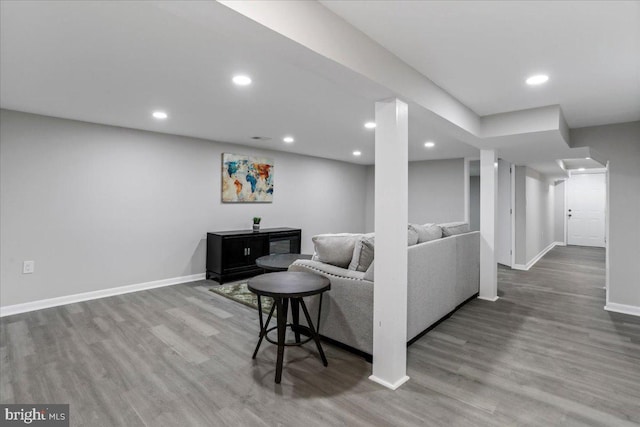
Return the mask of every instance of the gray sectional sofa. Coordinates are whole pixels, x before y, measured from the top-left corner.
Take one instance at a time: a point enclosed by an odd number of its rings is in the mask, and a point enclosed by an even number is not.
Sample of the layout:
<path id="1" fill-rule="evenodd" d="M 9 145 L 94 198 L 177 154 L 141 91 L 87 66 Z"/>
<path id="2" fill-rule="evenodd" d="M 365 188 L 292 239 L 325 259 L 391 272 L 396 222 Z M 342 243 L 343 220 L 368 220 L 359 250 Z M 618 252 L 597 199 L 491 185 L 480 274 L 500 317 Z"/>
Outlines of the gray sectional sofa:
<path id="1" fill-rule="evenodd" d="M 407 337 L 409 342 L 452 311 L 479 292 L 479 232 L 467 232 L 408 246 L 408 304 Z M 373 266 L 366 271 L 356 271 L 315 260 L 298 260 L 289 267 L 289 271 L 305 271 L 322 275 L 330 279 L 332 287 L 324 296 L 319 331 L 321 335 L 371 356 L 373 345 L 372 341 L 373 327 L 373 290 L 374 270 Z M 306 301 L 313 320 L 317 319 L 318 297 Z"/>

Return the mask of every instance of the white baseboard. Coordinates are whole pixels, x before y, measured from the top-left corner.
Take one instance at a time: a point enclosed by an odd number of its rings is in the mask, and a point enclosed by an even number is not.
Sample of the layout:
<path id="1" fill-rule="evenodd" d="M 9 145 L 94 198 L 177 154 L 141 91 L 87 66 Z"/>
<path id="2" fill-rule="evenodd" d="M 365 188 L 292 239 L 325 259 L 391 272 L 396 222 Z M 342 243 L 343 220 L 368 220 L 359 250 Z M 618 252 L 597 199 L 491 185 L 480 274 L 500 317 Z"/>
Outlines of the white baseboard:
<path id="1" fill-rule="evenodd" d="M 491 297 L 478 296 L 477 299 L 493 302 L 497 301 L 499 298 L 499 296 Z"/>
<path id="2" fill-rule="evenodd" d="M 24 303 L 0 307 L 0 317 L 23 313 L 38 310 L 85 301 L 113 296 L 151 289 L 183 283 L 191 282 L 205 279 L 205 273 L 172 278 L 130 285 L 88 292 Z"/>
<path id="3" fill-rule="evenodd" d="M 373 375 L 372 374 L 369 378 L 370 380 L 386 387 L 392 390 L 395 390 L 410 379 L 410 377 L 409 377 L 405 375 L 405 376 L 394 383 L 390 383 L 377 377 Z"/>
<path id="4" fill-rule="evenodd" d="M 512 269 L 519 270 L 528 271 L 532 267 L 548 252 L 556 246 L 565 246 L 564 242 L 554 242 L 544 249 L 530 261 L 526 265 L 520 264 L 513 264 Z"/>
<path id="5" fill-rule="evenodd" d="M 608 311 L 636 316 L 640 316 L 640 306 L 634 306 L 615 303 L 608 302 L 605 306 L 604 309 Z"/>

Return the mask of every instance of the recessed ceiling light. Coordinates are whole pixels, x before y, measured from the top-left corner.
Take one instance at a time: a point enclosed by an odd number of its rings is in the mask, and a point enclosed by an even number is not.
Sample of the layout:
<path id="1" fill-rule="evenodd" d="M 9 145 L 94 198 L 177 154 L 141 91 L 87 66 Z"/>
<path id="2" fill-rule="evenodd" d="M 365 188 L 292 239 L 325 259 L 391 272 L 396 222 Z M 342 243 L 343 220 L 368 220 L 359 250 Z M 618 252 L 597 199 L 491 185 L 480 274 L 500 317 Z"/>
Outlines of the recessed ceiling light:
<path id="1" fill-rule="evenodd" d="M 360 156 L 362 154 L 361 151 L 356 151 L 358 150 L 354 151 L 353 150 L 353 155 L 356 156 Z"/>
<path id="2" fill-rule="evenodd" d="M 494 165 L 495 168 L 498 168 L 498 164 L 499 166 L 498 162 L 495 162 Z"/>
<path id="3" fill-rule="evenodd" d="M 163 120 L 168 118 L 168 114 L 166 112 L 160 111 L 154 111 L 152 114 L 153 117 L 159 120 Z"/>
<path id="4" fill-rule="evenodd" d="M 283 141 L 286 143 L 292 143 L 294 142 L 294 138 L 290 136 L 287 136 L 283 138 Z"/>
<path id="5" fill-rule="evenodd" d="M 591 157 L 585 157 L 585 160 L 591 160 Z"/>
<path id="6" fill-rule="evenodd" d="M 374 122 L 368 122 L 364 124 L 364 127 L 368 129 L 374 129 L 376 127 L 376 123 Z"/>
<path id="7" fill-rule="evenodd" d="M 585 169 L 586 168 L 582 167 L 577 170 L 579 171 L 585 171 Z"/>
<path id="8" fill-rule="evenodd" d="M 253 82 L 252 81 L 250 77 L 245 75 L 237 75 L 232 78 L 233 83 L 239 86 L 245 86 L 249 85 Z"/>
<path id="9" fill-rule="evenodd" d="M 425 142 L 424 146 L 427 148 L 433 148 L 435 145 L 435 143 L 431 141 L 427 141 L 429 142 Z"/>
<path id="10" fill-rule="evenodd" d="M 530 77 L 526 79 L 526 83 L 529 85 L 539 85 L 544 83 L 548 81 L 549 79 L 548 75 L 544 75 L 540 74 L 542 75 L 535 75 Z"/>

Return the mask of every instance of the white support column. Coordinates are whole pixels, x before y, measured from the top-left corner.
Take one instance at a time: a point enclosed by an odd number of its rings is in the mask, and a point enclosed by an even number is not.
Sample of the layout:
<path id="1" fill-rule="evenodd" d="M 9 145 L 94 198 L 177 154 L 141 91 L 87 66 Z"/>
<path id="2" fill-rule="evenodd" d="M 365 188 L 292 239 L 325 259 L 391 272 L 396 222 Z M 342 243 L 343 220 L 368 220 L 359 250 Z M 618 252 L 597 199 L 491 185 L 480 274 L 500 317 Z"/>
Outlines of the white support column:
<path id="1" fill-rule="evenodd" d="M 497 273 L 496 240 L 497 200 L 498 195 L 497 186 L 497 158 L 495 150 L 481 150 L 480 169 L 480 281 L 479 299 L 494 301 L 498 300 L 497 291 Z"/>
<path id="2" fill-rule="evenodd" d="M 373 367 L 370 379 L 391 389 L 396 389 L 410 378 L 406 374 L 407 310 L 407 232 L 408 210 L 408 107 L 406 103 L 396 99 L 376 103 L 375 108 L 376 129 L 375 134 L 375 221 L 376 257 L 375 264 L 373 330 Z"/>

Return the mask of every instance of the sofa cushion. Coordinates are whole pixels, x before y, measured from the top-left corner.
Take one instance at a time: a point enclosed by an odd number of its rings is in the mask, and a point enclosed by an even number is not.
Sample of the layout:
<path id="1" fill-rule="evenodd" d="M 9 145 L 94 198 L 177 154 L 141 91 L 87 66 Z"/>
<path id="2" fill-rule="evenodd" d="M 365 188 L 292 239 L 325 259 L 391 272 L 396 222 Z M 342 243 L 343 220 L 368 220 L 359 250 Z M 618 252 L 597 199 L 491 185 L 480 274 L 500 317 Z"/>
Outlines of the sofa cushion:
<path id="1" fill-rule="evenodd" d="M 374 258 L 374 250 L 375 240 L 374 233 L 369 233 L 361 236 L 358 240 L 355 245 L 353 256 L 348 268 L 349 270 L 360 271 L 367 271 Z M 407 240 L 408 246 L 412 246 L 418 243 L 418 233 L 409 227 L 407 233 Z"/>
<path id="2" fill-rule="evenodd" d="M 418 232 L 409 225 L 408 228 L 408 246 L 412 246 L 418 243 L 419 239 L 419 235 Z"/>
<path id="3" fill-rule="evenodd" d="M 345 268 L 349 265 L 352 259 L 356 242 L 363 234 L 356 234 L 342 233 L 340 234 L 321 234 L 312 237 L 315 251 L 314 260 Z"/>
<path id="4" fill-rule="evenodd" d="M 352 258 L 348 268 L 349 270 L 362 271 L 366 271 L 374 258 L 374 234 L 370 233 L 361 236 L 356 242 L 354 249 Z"/>
<path id="5" fill-rule="evenodd" d="M 374 267 L 375 263 L 373 260 L 372 262 L 368 268 L 365 272 L 363 279 L 366 280 L 373 282 L 374 280 Z"/>
<path id="6" fill-rule="evenodd" d="M 442 230 L 443 237 L 447 237 L 460 234 L 466 233 L 470 231 L 469 224 L 464 222 L 451 222 L 439 224 Z"/>
<path id="7" fill-rule="evenodd" d="M 435 224 L 425 224 L 421 225 L 417 224 L 409 224 L 409 228 L 414 230 L 418 235 L 418 243 L 422 243 L 441 238 L 443 234 L 442 230 L 440 226 Z"/>

